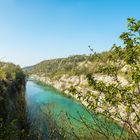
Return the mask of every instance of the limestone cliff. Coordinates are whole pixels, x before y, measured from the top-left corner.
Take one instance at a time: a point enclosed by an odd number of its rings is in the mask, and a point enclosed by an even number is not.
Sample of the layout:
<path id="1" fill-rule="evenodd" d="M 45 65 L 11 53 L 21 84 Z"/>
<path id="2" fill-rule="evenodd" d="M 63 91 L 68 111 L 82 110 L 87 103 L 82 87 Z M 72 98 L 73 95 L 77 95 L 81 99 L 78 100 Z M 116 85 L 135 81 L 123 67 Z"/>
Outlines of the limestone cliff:
<path id="1" fill-rule="evenodd" d="M 1 136 L 0 134 L 0 139 L 2 138 L 3 140 L 8 139 L 22 139 L 20 133 L 20 131 L 27 131 L 28 127 L 27 122 L 26 110 L 25 93 L 25 76 L 21 69 L 18 67 L 12 64 L 1 63 L 0 72 L 1 70 L 0 77 L 0 120 L 1 125 L 0 130 Z M 5 130 L 6 128 L 6 132 Z"/>

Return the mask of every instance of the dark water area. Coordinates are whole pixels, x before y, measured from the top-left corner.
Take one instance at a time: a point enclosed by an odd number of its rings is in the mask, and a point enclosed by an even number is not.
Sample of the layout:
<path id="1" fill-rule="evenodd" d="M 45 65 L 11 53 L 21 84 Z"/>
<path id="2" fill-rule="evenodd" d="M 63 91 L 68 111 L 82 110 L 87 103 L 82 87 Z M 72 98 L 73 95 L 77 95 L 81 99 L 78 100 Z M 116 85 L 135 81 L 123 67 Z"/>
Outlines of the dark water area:
<path id="1" fill-rule="evenodd" d="M 27 81 L 26 93 L 26 97 L 28 114 L 28 118 L 30 123 L 31 133 L 36 135 L 37 137 L 36 139 L 46 140 L 50 139 L 50 136 L 55 135 L 56 139 L 63 139 L 60 134 L 65 135 L 66 140 L 67 139 L 73 140 L 78 139 L 110 139 L 114 139 L 118 138 L 122 139 L 128 135 L 126 131 L 118 125 L 117 124 L 106 119 L 103 116 L 99 115 L 95 115 L 95 114 L 88 111 L 85 107 L 75 100 L 66 96 L 62 93 L 50 86 L 45 86 L 29 81 L 28 83 Z M 53 128 L 57 131 L 53 134 L 52 132 Z M 59 132 L 59 134 L 56 133 Z"/>

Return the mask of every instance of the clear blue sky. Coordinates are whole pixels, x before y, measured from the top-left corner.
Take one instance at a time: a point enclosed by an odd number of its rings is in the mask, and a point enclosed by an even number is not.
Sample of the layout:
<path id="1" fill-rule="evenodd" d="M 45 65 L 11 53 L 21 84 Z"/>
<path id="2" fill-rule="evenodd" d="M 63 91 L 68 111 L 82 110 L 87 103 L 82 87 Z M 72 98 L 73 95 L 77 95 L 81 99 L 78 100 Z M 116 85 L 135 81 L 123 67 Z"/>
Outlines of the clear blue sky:
<path id="1" fill-rule="evenodd" d="M 5 61 L 9 61 L 23 66 L 31 65 L 45 59 L 49 59 L 61 57 L 65 57 L 76 54 L 89 54 L 90 52 L 87 45 L 91 45 L 95 50 L 99 52 L 109 50 L 114 43 L 120 43 L 118 38 L 121 33 L 126 30 L 126 19 L 129 17 L 134 17 L 140 20 L 140 0 L 0 0 L 0 58 Z"/>

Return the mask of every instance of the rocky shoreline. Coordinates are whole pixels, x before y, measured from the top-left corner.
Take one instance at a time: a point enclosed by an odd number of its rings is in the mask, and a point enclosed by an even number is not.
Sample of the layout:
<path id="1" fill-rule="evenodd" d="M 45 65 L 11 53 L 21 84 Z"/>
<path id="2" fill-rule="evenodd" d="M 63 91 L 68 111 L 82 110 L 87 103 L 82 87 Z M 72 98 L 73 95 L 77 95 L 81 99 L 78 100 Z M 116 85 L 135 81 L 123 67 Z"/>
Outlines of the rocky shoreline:
<path id="1" fill-rule="evenodd" d="M 63 75 L 60 79 L 56 80 L 51 79 L 47 77 L 35 75 L 32 74 L 30 77 L 31 78 L 44 83 L 48 85 L 50 85 L 59 90 L 65 93 L 65 94 L 69 94 L 78 100 L 79 100 L 79 96 L 80 96 L 80 101 L 86 106 L 88 106 L 88 102 L 84 102 L 85 96 L 86 98 L 86 93 L 89 92 L 90 92 L 96 95 L 98 93 L 97 91 L 93 91 L 89 86 L 87 79 L 85 75 L 75 76 L 73 76 Z M 116 81 L 113 78 L 113 77 L 105 75 L 100 75 L 96 74 L 98 75 L 94 75 L 95 79 L 99 80 L 97 81 L 102 81 L 106 83 L 107 84 L 114 82 Z M 69 89 L 72 87 L 76 87 L 76 90 L 81 94 L 78 96 L 77 94 L 75 95 L 70 94 Z M 121 85 L 127 85 L 128 83 L 128 81 L 121 77 L 119 77 L 119 81 L 123 84 Z"/>
<path id="2" fill-rule="evenodd" d="M 104 105 L 102 102 L 103 99 L 105 95 L 103 94 L 105 93 L 99 93 L 98 91 L 94 91 L 93 89 L 89 87 L 88 82 L 85 75 L 77 76 L 73 76 L 63 75 L 60 79 L 56 80 L 50 79 L 46 77 L 42 76 L 34 75 L 30 75 L 31 78 L 44 83 L 48 85 L 50 85 L 62 92 L 75 98 L 75 99 L 80 101 L 84 106 L 88 107 L 90 104 L 91 103 L 95 102 L 95 101 L 94 97 L 98 96 L 101 102 L 99 102 L 99 103 L 101 107 L 96 108 L 95 112 L 102 113 L 104 110 Z M 106 106 L 108 109 L 111 116 L 109 116 L 121 124 L 124 124 L 124 120 L 127 120 L 126 106 L 123 104 L 121 104 L 116 107 L 106 103 Z M 96 80 L 105 82 L 107 84 L 115 82 L 115 81 L 111 76 L 103 75 L 97 75 L 99 74 L 95 75 L 94 76 Z M 129 122 L 130 120 L 132 126 L 138 130 L 140 130 L 140 126 L 135 124 L 135 122 L 133 121 L 136 114 L 135 113 L 131 113 L 129 118 Z M 122 77 L 118 77 L 120 82 L 122 86 L 128 85 L 129 84 L 127 80 Z M 78 94 L 74 94 L 74 95 L 69 92 L 69 90 L 71 86 L 75 87 L 77 91 Z M 117 119 L 119 118 L 115 116 L 116 112 L 120 112 L 119 113 L 121 119 Z M 87 99 L 87 95 L 89 93 L 95 95 L 93 96 L 89 96 L 91 97 Z M 137 109 L 136 109 L 137 111 L 139 110 Z M 139 106 L 140 108 L 140 105 L 138 105 Z M 123 122 L 122 120 L 123 118 Z"/>

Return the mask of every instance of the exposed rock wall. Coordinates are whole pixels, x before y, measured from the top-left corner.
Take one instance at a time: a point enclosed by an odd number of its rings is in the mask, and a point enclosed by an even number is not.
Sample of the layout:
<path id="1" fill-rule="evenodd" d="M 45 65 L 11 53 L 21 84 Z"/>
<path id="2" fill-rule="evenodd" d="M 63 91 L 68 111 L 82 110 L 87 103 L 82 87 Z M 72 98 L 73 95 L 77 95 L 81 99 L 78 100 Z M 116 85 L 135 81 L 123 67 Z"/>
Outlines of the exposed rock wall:
<path id="1" fill-rule="evenodd" d="M 27 130 L 27 121 L 26 110 L 25 93 L 25 79 L 17 79 L 15 80 L 1 80 L 0 83 L 0 118 L 3 118 L 3 120 L 5 124 L 9 124 L 12 120 L 16 120 L 16 126 L 18 130 L 22 130 L 23 129 Z"/>

